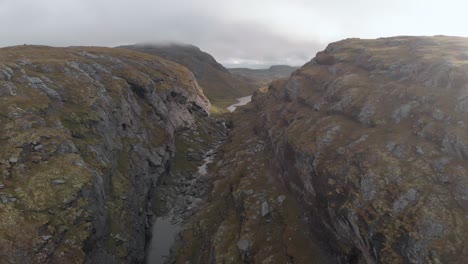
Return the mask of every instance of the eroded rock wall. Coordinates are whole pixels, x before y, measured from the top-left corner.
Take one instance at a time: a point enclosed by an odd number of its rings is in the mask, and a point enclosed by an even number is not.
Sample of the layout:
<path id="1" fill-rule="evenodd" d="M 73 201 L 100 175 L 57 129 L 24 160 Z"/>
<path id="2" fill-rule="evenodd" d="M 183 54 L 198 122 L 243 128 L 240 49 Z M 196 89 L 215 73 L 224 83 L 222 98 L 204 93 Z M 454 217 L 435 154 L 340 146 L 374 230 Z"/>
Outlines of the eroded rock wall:
<path id="1" fill-rule="evenodd" d="M 468 232 L 467 216 L 468 204 L 468 135 L 467 131 L 468 61 L 468 42 L 466 38 L 442 37 L 401 37 L 372 40 L 349 39 L 334 43 L 286 80 L 273 83 L 266 94 L 259 92 L 252 98 L 261 119 L 257 129 L 271 146 L 275 157 L 274 166 L 278 169 L 281 180 L 314 217 L 310 224 L 316 231 L 328 237 L 330 248 L 345 261 L 372 263 L 466 263 L 468 254 L 467 242 Z"/>
<path id="2" fill-rule="evenodd" d="M 205 116 L 210 105 L 191 73 L 180 65 L 152 56 L 120 49 L 96 48 L 55 48 L 35 46 L 23 46 L 0 49 L 0 263 L 136 263 L 144 259 L 145 230 L 148 226 L 147 207 L 148 191 L 167 170 L 169 162 L 174 156 L 174 132 L 194 127 L 194 112 Z"/>

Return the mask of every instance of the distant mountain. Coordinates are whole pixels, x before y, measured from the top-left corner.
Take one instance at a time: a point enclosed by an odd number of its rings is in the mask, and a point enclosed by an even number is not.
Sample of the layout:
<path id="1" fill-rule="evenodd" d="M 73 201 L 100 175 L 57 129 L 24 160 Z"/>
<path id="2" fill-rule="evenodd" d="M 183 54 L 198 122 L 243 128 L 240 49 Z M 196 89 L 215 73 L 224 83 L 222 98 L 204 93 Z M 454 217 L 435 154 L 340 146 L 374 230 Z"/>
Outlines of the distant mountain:
<path id="1" fill-rule="evenodd" d="M 233 75 L 224 67 L 220 64 L 209 54 L 192 45 L 170 44 L 165 45 L 147 44 L 137 44 L 135 45 L 122 46 L 118 48 L 123 48 L 159 56 L 166 59 L 176 62 L 186 67 L 193 72 L 199 84 L 202 88 L 205 94 L 210 100 L 213 105 L 224 108 L 234 102 L 236 98 L 252 94 L 257 87 L 243 79 Z"/>
<path id="2" fill-rule="evenodd" d="M 274 65 L 267 69 L 260 69 L 238 68 L 232 68 L 228 70 L 234 75 L 253 86 L 257 87 L 261 87 L 266 86 L 271 82 L 278 79 L 290 77 L 289 76 L 296 70 L 300 68 L 286 65 Z"/>

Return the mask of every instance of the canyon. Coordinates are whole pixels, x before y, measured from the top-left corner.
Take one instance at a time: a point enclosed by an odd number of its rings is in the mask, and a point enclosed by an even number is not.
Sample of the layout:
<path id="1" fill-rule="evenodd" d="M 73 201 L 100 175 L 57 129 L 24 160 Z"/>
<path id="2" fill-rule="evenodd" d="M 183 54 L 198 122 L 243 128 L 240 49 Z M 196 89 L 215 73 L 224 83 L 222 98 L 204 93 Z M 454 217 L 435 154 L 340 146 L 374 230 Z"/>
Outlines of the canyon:
<path id="1" fill-rule="evenodd" d="M 196 47 L 160 47 L 137 45 L 114 48 L 86 47 L 55 48 L 43 46 L 17 46 L 0 49 L 0 263 L 380 263 L 465 263 L 468 259 L 468 164 L 468 116 L 468 42 L 466 38 L 436 36 L 432 37 L 398 37 L 375 39 L 348 39 L 330 44 L 305 65 L 274 76 L 242 69 L 226 69 Z M 225 108 L 250 94 L 252 101 L 229 112 Z M 218 71 L 216 78 L 211 76 L 213 69 Z"/>

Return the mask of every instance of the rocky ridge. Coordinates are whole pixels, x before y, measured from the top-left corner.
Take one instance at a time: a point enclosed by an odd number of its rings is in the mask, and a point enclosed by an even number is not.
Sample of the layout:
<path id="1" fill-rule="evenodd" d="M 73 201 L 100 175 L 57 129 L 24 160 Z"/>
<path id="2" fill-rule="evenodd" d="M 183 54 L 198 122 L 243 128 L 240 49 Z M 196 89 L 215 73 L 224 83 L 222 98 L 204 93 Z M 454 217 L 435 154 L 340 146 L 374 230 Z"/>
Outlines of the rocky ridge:
<path id="1" fill-rule="evenodd" d="M 468 182 L 467 166 L 468 136 L 466 131 L 468 90 L 468 39 L 441 36 L 437 37 L 400 37 L 371 40 L 350 39 L 331 44 L 286 81 L 273 83 L 266 94 L 257 93 L 253 100 L 260 114 L 261 124 L 258 128 L 275 151 L 275 165 L 282 181 L 303 204 L 304 209 L 313 212 L 315 229 L 329 239 L 330 247 L 338 254 L 347 255 L 347 261 L 358 261 L 366 263 L 464 263 L 468 258 L 467 238 Z"/>
<path id="2" fill-rule="evenodd" d="M 0 129 L 1 133 L 0 164 L 0 263 L 132 263 L 144 261 L 145 235 L 151 213 L 147 210 L 148 192 L 168 170 L 175 154 L 175 133 L 196 127 L 196 119 L 206 117 L 209 110 L 209 103 L 194 78 L 193 74 L 178 64 L 153 56 L 125 50 L 104 48 L 54 48 L 39 46 L 19 46 L 0 49 Z"/>
<path id="3" fill-rule="evenodd" d="M 223 112 L 224 108 L 233 103 L 235 103 L 235 99 L 241 97 L 251 95 L 254 90 L 258 88 L 255 83 L 248 82 L 238 76 L 232 74 L 223 66 L 219 63 L 209 54 L 192 45 L 174 44 L 137 44 L 120 47 L 123 48 L 150 54 L 156 55 L 183 65 L 193 72 L 199 84 L 210 101 L 216 107 L 212 110 L 215 112 Z"/>
<path id="4" fill-rule="evenodd" d="M 233 130 L 223 156 L 214 161 L 214 188 L 207 203 L 190 222 L 183 236 L 178 256 L 182 260 L 191 259 L 195 263 L 323 263 L 428 263 L 466 263 L 468 256 L 467 240 L 468 234 L 468 187 L 467 160 L 468 135 L 466 131 L 468 90 L 468 39 L 438 36 L 434 37 L 400 37 L 371 40 L 349 39 L 331 44 L 311 61 L 293 73 L 289 79 L 276 81 L 266 90 L 256 91 L 252 103 L 233 115 Z M 283 242 L 285 237 L 294 237 L 296 241 L 302 241 L 294 235 L 306 234 L 306 245 L 319 250 L 300 248 Z M 284 213 L 278 197 L 285 197 L 285 201 L 293 200 L 297 207 L 289 204 L 287 208 L 298 208 Z M 275 227 L 268 231 L 268 226 L 285 217 L 283 228 Z M 260 180 L 260 187 L 251 187 L 253 183 Z M 293 229 L 292 233 L 280 233 L 289 228 Z M 297 226 L 292 218 L 300 220 Z"/>

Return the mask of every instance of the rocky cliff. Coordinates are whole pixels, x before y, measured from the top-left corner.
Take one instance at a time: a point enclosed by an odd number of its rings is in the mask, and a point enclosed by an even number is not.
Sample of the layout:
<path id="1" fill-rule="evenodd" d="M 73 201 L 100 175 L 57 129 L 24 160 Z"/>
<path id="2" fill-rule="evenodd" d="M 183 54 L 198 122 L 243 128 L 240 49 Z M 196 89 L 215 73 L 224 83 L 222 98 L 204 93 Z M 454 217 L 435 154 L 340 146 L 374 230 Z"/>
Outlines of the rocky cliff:
<path id="1" fill-rule="evenodd" d="M 144 259 L 145 231 L 148 226 L 147 207 L 149 189 L 167 172 L 175 151 L 173 134 L 193 127 L 197 118 L 206 116 L 210 104 L 198 86 L 193 74 L 180 65 L 151 55 L 120 49 L 98 48 L 56 48 L 37 46 L 20 46 L 0 49 L 0 263 L 130 263 L 140 262 Z"/>
<path id="2" fill-rule="evenodd" d="M 144 259 L 145 235 L 153 217 L 175 212 L 177 218 L 186 221 L 169 261 L 181 263 L 466 263 L 468 259 L 468 162 L 468 39 L 438 36 L 434 37 L 400 37 L 372 40 L 350 39 L 333 43 L 287 79 L 279 80 L 254 94 L 252 103 L 227 116 L 231 130 L 226 141 L 224 121 L 206 118 L 209 104 L 191 72 L 179 65 L 152 55 L 121 49 L 95 48 L 59 48 L 24 46 L 0 49 L 0 263 L 140 263 Z"/>
<path id="3" fill-rule="evenodd" d="M 467 238 L 468 234 L 467 214 L 468 206 L 468 134 L 466 129 L 468 106 L 468 39 L 441 37 L 424 38 L 399 37 L 374 40 L 351 39 L 331 44 L 286 81 L 273 84 L 267 94 L 258 94 L 254 100 L 259 110 L 262 124 L 259 129 L 275 150 L 276 163 L 281 179 L 301 201 L 306 209 L 313 212 L 320 227 L 340 253 L 369 263 L 464 263 L 468 258 Z"/>
<path id="4" fill-rule="evenodd" d="M 224 67 L 220 64 L 209 54 L 200 50 L 198 47 L 192 45 L 172 44 L 163 45 L 137 44 L 136 45 L 122 46 L 123 48 L 156 55 L 161 57 L 178 63 L 186 67 L 193 72 L 199 84 L 202 88 L 204 92 L 214 106 L 218 106 L 224 108 L 233 103 L 235 103 L 235 99 L 241 97 L 251 95 L 258 87 L 249 82 L 232 74 Z"/>
<path id="5" fill-rule="evenodd" d="M 234 114 L 231 142 L 225 145 L 222 157 L 216 160 L 213 169 L 215 180 L 211 199 L 191 222 L 183 234 L 178 253 L 181 263 L 189 258 L 197 263 L 223 262 L 230 263 L 368 263 L 466 263 L 468 259 L 468 162 L 468 114 L 468 39 L 438 36 L 434 37 L 400 37 L 371 40 L 349 39 L 331 44 L 289 78 L 271 84 L 267 92 L 255 92 L 252 104 Z"/>

